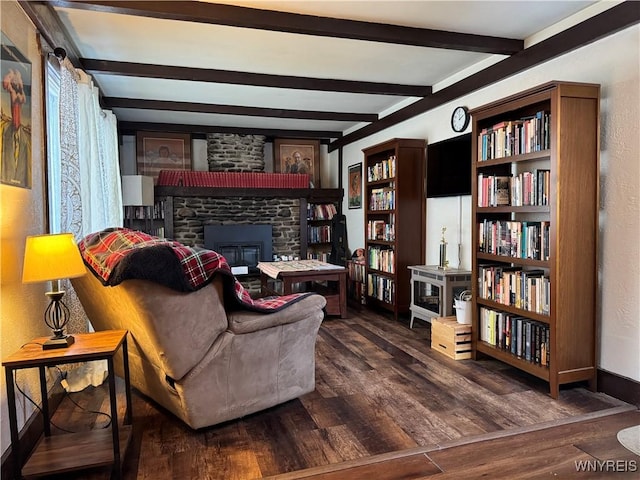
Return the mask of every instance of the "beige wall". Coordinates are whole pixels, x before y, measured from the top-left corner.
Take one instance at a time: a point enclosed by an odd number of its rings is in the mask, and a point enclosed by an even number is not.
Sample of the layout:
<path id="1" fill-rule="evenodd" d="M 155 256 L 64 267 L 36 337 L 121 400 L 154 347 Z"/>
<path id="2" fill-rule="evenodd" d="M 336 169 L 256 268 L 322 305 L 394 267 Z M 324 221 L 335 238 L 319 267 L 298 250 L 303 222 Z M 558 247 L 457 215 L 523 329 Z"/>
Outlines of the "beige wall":
<path id="1" fill-rule="evenodd" d="M 43 321 L 43 313 L 47 303 L 44 293 L 47 286 L 43 284 L 23 285 L 21 281 L 23 256 L 25 239 L 27 235 L 45 233 L 45 170 L 42 121 L 42 107 L 41 59 L 35 33 L 35 29 L 16 2 L 2 0 L 0 4 L 1 30 L 32 63 L 32 110 L 31 114 L 32 130 L 32 189 L 26 189 L 0 184 L 0 357 L 4 358 L 35 337 L 48 334 L 48 330 Z M 1 427 L 0 450 L 4 453 L 10 444 L 5 376 L 3 372 L 0 378 L 0 407 Z M 37 369 L 19 371 L 17 378 L 19 385 L 36 401 L 40 399 Z M 18 394 L 18 419 L 20 428 L 33 411 L 33 407 Z"/>
<path id="2" fill-rule="evenodd" d="M 601 186 L 599 276 L 600 289 L 598 301 L 598 367 L 640 382 L 640 250 L 637 245 L 640 234 L 640 142 L 637 137 L 640 126 L 640 26 L 637 25 L 461 98 L 345 147 L 344 152 L 343 185 L 347 180 L 347 166 L 363 161 L 362 149 L 393 138 L 424 138 L 431 143 L 455 136 L 449 124 L 452 110 L 457 104 L 474 108 L 546 82 L 557 80 L 597 83 L 601 85 Z M 437 264 L 441 226 L 447 226 L 447 232 L 455 232 L 461 206 L 466 227 L 462 231 L 462 267 L 471 267 L 470 196 L 428 200 L 427 205 L 426 259 L 428 264 Z M 349 248 L 353 250 L 364 245 L 364 209 L 349 210 L 345 201 L 343 208 L 347 218 Z M 337 152 L 332 152 L 331 161 L 337 162 Z M 456 240 L 453 234 L 448 240 L 451 244 Z"/>
<path id="3" fill-rule="evenodd" d="M 345 148 L 343 178 L 346 185 L 347 166 L 363 161 L 361 149 L 394 137 L 417 137 L 433 142 L 453 136 L 449 126 L 450 111 L 457 104 L 475 107 L 529 87 L 551 80 L 570 80 L 600 83 L 603 88 L 602 111 L 602 186 L 600 275 L 601 287 L 599 323 L 599 367 L 640 382 L 640 251 L 637 246 L 640 230 L 638 195 L 640 188 L 638 129 L 640 125 L 639 101 L 640 83 L 640 27 L 636 26 L 504 81 L 429 112 Z M 41 62 L 33 27 L 14 0 L 1 0 L 0 5 L 1 29 L 32 62 L 32 113 L 33 187 L 29 190 L 0 184 L 0 358 L 6 356 L 34 337 L 49 334 L 41 316 L 46 306 L 45 285 L 22 285 L 20 280 L 25 236 L 45 232 L 44 156 L 43 152 Z M 363 210 L 350 210 L 344 205 L 348 220 L 350 249 L 363 246 Z M 0 450 L 3 454 L 9 446 L 6 388 L 2 374 L 0 388 Z M 436 211 L 453 218 L 461 209 L 456 198 L 427 207 L 427 220 Z M 18 382 L 38 402 L 37 374 L 26 370 L 18 374 Z M 436 258 L 440 231 L 427 230 L 427 260 Z M 29 402 L 21 402 L 18 413 L 20 428 L 33 410 Z M 468 250 L 471 235 L 464 230 L 463 245 Z M 463 197 L 463 214 L 469 211 L 469 197 Z M 337 165 L 337 152 L 332 152 L 330 161 L 324 164 Z M 465 259 L 471 254 L 465 250 Z"/>

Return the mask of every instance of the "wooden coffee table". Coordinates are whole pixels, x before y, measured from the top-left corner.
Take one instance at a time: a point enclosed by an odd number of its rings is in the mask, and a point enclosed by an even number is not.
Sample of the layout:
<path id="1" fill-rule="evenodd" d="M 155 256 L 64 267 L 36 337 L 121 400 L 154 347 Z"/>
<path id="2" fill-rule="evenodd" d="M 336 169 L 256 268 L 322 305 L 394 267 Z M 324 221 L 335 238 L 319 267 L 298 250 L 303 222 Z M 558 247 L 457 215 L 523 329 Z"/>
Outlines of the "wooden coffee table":
<path id="1" fill-rule="evenodd" d="M 261 290 L 263 295 L 285 295 L 296 293 L 295 284 L 307 283 L 305 291 L 313 291 L 324 296 L 327 302 L 325 310 L 328 315 L 338 315 L 342 318 L 347 318 L 347 297 L 346 293 L 347 269 L 343 267 L 313 260 L 293 261 L 289 266 L 283 265 L 288 262 L 262 262 L 258 265 L 261 277 Z M 302 268 L 297 271 L 293 268 Z"/>

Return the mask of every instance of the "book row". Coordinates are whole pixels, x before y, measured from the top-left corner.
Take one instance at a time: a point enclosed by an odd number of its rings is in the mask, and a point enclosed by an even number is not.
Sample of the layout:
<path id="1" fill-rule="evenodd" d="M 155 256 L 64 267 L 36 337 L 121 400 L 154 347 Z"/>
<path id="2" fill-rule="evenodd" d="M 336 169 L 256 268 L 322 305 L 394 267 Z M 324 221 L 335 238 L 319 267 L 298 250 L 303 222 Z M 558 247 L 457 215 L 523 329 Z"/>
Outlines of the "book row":
<path id="1" fill-rule="evenodd" d="M 329 261 L 330 252 L 316 252 L 308 251 L 307 254 L 307 259 L 310 260 L 318 260 L 322 262 L 328 263 Z"/>
<path id="2" fill-rule="evenodd" d="M 396 155 L 391 155 L 386 159 L 376 163 L 367 167 L 367 179 L 369 182 L 393 178 L 396 176 Z"/>
<path id="3" fill-rule="evenodd" d="M 358 282 L 364 282 L 365 272 L 365 263 L 360 263 L 353 261 L 348 261 L 347 267 L 348 269 L 348 275 L 351 280 Z"/>
<path id="4" fill-rule="evenodd" d="M 124 220 L 135 219 L 151 219 L 155 220 L 164 219 L 164 202 L 157 202 L 152 206 L 124 206 Z"/>
<path id="5" fill-rule="evenodd" d="M 336 205 L 332 203 L 326 204 L 307 204 L 307 220 L 330 220 L 337 214 L 337 210 Z"/>
<path id="6" fill-rule="evenodd" d="M 390 223 L 383 220 L 376 220 L 367 222 L 367 230 L 366 234 L 368 240 L 379 240 L 393 242 L 395 239 L 395 226 L 392 218 Z"/>
<path id="7" fill-rule="evenodd" d="M 483 223 L 479 223 L 478 244 L 479 252 L 510 257 L 531 259 L 549 261 L 550 237 L 550 221 L 501 221 L 484 219 Z"/>
<path id="8" fill-rule="evenodd" d="M 541 206 L 549 204 L 550 181 L 550 169 L 537 169 L 532 172 L 523 172 L 512 176 L 478 175 L 478 207 L 489 207 L 509 205 L 514 206 Z"/>
<path id="9" fill-rule="evenodd" d="M 481 298 L 517 308 L 545 315 L 549 315 L 551 287 L 549 278 L 542 269 L 526 270 L 520 267 L 506 267 L 491 265 L 480 265 L 478 269 L 479 294 Z"/>
<path id="10" fill-rule="evenodd" d="M 389 273 L 395 273 L 395 252 L 393 249 L 377 247 L 370 247 L 368 249 L 368 266 L 373 269 Z"/>
<path id="11" fill-rule="evenodd" d="M 483 161 L 545 150 L 550 148 L 550 113 L 539 110 L 535 115 L 524 117 L 518 120 L 504 121 L 481 130 L 478 136 L 478 160 Z"/>
<path id="12" fill-rule="evenodd" d="M 307 229 L 308 233 L 308 242 L 312 244 L 315 243 L 327 243 L 332 241 L 332 229 L 330 225 L 325 225 L 315 226 L 309 225 Z"/>
<path id="13" fill-rule="evenodd" d="M 519 316 L 482 307 L 480 311 L 479 325 L 480 329 L 479 335 L 481 340 L 495 347 L 508 352 L 520 358 L 538 365 L 549 366 L 549 354 L 550 330 L 547 324 Z"/>
<path id="14" fill-rule="evenodd" d="M 310 174 L 275 173 L 263 172 L 220 172 L 177 170 L 160 170 L 156 185 L 161 186 L 181 186 L 204 187 L 237 188 L 309 188 Z"/>
<path id="15" fill-rule="evenodd" d="M 391 303 L 395 303 L 395 282 L 391 279 L 387 277 L 375 274 L 368 274 L 367 281 L 367 292 L 368 296 L 372 297 L 384 302 Z"/>
<path id="16" fill-rule="evenodd" d="M 377 188 L 371 190 L 369 201 L 369 209 L 373 211 L 376 210 L 393 210 L 395 207 L 395 190 L 392 188 Z"/>

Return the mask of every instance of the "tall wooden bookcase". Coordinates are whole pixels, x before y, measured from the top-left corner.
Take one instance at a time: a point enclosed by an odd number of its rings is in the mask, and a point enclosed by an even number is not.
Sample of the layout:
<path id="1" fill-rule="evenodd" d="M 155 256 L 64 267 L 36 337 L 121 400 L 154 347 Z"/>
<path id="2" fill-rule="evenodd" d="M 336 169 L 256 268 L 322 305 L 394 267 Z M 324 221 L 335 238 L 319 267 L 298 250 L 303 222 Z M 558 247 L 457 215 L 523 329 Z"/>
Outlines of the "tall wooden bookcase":
<path id="1" fill-rule="evenodd" d="M 367 291 L 365 304 L 393 312 L 395 318 L 410 311 L 410 276 L 409 265 L 423 264 L 425 257 L 425 226 L 426 222 L 424 185 L 425 181 L 426 141 L 419 139 L 393 139 L 383 143 L 364 149 L 365 189 L 364 195 L 365 211 L 365 246 Z"/>
<path id="2" fill-rule="evenodd" d="M 596 386 L 595 331 L 596 327 L 599 176 L 599 85 L 551 82 L 473 110 L 473 158 L 472 217 L 474 221 L 472 266 L 477 282 L 473 282 L 473 358 L 483 353 L 549 382 L 551 397 L 558 398 L 560 385 L 587 380 L 593 390 Z"/>

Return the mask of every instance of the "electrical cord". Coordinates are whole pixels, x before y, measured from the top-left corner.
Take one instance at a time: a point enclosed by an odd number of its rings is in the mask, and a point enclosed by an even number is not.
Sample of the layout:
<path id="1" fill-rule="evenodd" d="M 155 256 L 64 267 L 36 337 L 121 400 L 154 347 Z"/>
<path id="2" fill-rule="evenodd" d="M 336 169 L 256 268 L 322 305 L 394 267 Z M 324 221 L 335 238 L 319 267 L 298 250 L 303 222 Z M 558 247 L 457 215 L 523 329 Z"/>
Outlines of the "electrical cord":
<path id="1" fill-rule="evenodd" d="M 40 413 L 44 415 L 41 407 L 27 394 L 20 387 L 17 381 L 17 370 L 14 370 L 14 383 L 18 391 L 37 409 Z M 69 433 L 76 433 L 66 429 L 59 426 L 49 419 L 49 423 L 56 428 L 64 432 Z"/>
<path id="2" fill-rule="evenodd" d="M 70 393 L 65 388 L 65 393 L 67 398 L 75 405 L 86 413 L 107 416 L 108 420 L 107 424 L 100 428 L 107 428 L 111 425 L 112 419 L 111 415 L 107 413 L 100 411 L 90 410 L 82 406 L 75 401 L 72 397 Z M 54 367 L 59 371 L 60 375 L 64 378 L 66 377 L 66 372 L 64 372 L 57 366 Z"/>
<path id="3" fill-rule="evenodd" d="M 65 395 L 71 402 L 86 413 L 106 416 L 108 418 L 108 422 L 100 428 L 107 428 L 111 425 L 112 419 L 111 415 L 107 413 L 99 411 L 90 410 L 77 403 L 65 389 Z M 19 392 L 43 415 L 42 408 L 23 390 L 20 387 L 17 380 L 17 369 L 13 371 L 14 378 L 14 384 Z M 49 419 L 50 425 L 65 433 L 78 433 L 59 426 Z M 58 366 L 54 366 L 59 372 L 63 379 L 66 377 L 66 373 L 61 370 Z M 24 345 L 33 344 L 40 344 L 36 342 L 29 342 Z"/>

